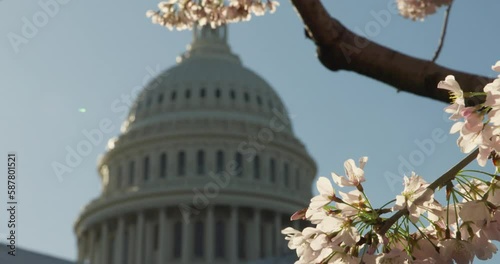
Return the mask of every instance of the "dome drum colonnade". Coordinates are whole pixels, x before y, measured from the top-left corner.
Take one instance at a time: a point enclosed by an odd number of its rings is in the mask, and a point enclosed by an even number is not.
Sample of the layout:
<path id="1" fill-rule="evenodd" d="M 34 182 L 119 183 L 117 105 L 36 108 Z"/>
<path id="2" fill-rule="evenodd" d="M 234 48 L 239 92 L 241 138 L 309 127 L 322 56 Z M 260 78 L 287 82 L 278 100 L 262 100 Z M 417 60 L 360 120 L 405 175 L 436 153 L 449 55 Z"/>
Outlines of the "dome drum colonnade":
<path id="1" fill-rule="evenodd" d="M 195 31 L 195 39 L 189 50 L 182 57 L 178 65 L 157 77 L 142 93 L 133 107 L 119 137 L 110 141 L 108 152 L 100 159 L 99 170 L 103 186 L 103 194 L 85 207 L 75 225 L 75 231 L 78 237 L 78 263 L 238 263 L 281 255 L 287 245 L 279 231 L 290 224 L 289 216 L 298 209 L 305 207 L 310 196 L 310 185 L 316 172 L 315 165 L 302 144 L 294 135 L 285 109 L 279 98 L 268 84 L 254 73 L 242 66 L 237 56 L 231 53 L 226 42 L 226 28 L 209 29 L 204 27 Z"/>

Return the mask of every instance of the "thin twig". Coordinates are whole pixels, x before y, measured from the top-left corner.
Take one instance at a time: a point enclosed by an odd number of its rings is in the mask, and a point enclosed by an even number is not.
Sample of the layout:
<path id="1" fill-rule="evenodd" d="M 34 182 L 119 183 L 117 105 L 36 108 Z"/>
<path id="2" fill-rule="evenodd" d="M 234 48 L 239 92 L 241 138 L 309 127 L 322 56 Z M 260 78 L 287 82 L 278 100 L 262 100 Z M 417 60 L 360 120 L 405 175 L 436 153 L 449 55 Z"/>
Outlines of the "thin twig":
<path id="1" fill-rule="evenodd" d="M 433 190 L 431 191 L 433 191 L 437 188 L 446 185 L 449 181 L 453 180 L 460 170 L 461 170 L 470 163 L 476 158 L 479 152 L 479 149 L 476 149 L 476 150 L 472 152 L 462 160 L 437 179 L 426 188 Z"/>
<path id="2" fill-rule="evenodd" d="M 445 12 L 444 17 L 444 22 L 442 30 L 440 39 L 438 45 L 438 47 L 432 59 L 432 62 L 435 62 L 437 59 L 438 58 L 443 46 L 445 37 L 446 35 L 449 18 L 450 12 L 453 2 L 453 0 L 448 6 Z"/>
<path id="3" fill-rule="evenodd" d="M 477 149 L 471 153 L 454 166 L 428 186 L 427 189 L 434 192 L 436 188 L 441 187 L 445 185 L 452 180 L 453 180 L 460 170 L 461 170 L 476 158 L 479 152 L 479 149 Z M 408 213 L 408 208 L 403 208 L 405 209 L 400 210 L 393 215 L 385 221 L 384 225 L 380 227 L 377 231 L 377 233 L 383 236 L 392 226 L 395 222 L 399 220 L 402 216 Z M 424 192 L 421 197 L 425 196 Z M 420 197 L 416 199 L 417 201 Z"/>

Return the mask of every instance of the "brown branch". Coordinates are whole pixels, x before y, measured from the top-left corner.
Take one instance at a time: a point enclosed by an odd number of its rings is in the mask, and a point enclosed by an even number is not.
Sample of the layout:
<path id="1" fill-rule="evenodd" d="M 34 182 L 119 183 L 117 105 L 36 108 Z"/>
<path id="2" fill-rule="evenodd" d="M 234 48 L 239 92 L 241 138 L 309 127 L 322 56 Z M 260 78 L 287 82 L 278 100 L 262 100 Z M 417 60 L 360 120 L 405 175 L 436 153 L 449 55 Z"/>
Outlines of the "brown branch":
<path id="1" fill-rule="evenodd" d="M 444 90 L 436 88 L 437 84 L 448 75 L 454 75 L 464 91 L 469 92 L 481 92 L 486 83 L 492 82 L 491 78 L 455 70 L 438 65 L 432 62 L 412 57 L 376 43 L 356 34 L 345 27 L 337 20 L 331 17 L 319 0 L 290 0 L 302 19 L 306 28 L 317 47 L 318 58 L 325 67 L 333 71 L 346 70 L 358 73 L 382 82 L 400 90 L 444 102 L 449 102 L 449 94 Z"/>
<path id="2" fill-rule="evenodd" d="M 436 188 L 440 188 L 444 186 L 450 181 L 466 166 L 474 160 L 477 156 L 479 152 L 479 149 L 476 149 L 476 150 L 472 152 L 462 160 L 454 166 L 451 168 L 439 178 L 429 185 L 427 188 L 432 190 L 433 192 Z"/>
<path id="3" fill-rule="evenodd" d="M 432 62 L 435 62 L 439 56 L 443 46 L 446 35 L 448 23 L 452 5 L 453 5 L 453 0 L 448 6 L 445 12 L 444 17 L 443 27 L 442 30 L 438 45 L 438 47 L 432 59 Z"/>

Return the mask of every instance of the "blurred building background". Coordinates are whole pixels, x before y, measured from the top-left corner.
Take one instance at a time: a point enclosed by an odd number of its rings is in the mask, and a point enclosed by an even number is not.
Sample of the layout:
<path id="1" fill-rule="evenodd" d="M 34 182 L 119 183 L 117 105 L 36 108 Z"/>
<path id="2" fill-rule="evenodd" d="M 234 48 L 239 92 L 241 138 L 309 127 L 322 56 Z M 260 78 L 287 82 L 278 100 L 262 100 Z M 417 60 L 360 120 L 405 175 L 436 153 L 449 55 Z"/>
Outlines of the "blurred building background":
<path id="1" fill-rule="evenodd" d="M 227 42 L 227 26 L 217 28 L 199 27 L 194 29 L 192 42 L 187 51 L 178 58 L 177 65 L 156 76 L 139 94 L 118 137 L 110 140 L 106 152 L 99 161 L 98 168 L 103 188 L 101 195 L 86 206 L 74 224 L 78 243 L 78 263 L 106 264 L 161 263 L 292 263 L 294 253 L 288 249 L 281 230 L 293 224 L 299 229 L 300 222 L 290 223 L 290 216 L 299 209 L 307 207 L 311 194 L 311 185 L 316 173 L 315 163 L 300 140 L 295 137 L 289 115 L 279 96 L 267 82 L 243 65 L 238 56 L 232 52 Z"/>

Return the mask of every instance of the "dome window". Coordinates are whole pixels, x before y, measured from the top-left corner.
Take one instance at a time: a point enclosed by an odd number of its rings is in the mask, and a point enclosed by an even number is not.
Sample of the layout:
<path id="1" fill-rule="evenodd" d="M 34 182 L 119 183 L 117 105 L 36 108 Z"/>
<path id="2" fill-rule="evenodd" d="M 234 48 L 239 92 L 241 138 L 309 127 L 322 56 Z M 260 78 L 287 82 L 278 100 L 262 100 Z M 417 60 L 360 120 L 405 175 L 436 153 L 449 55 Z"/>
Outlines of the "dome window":
<path id="1" fill-rule="evenodd" d="M 219 150 L 216 154 L 216 173 L 222 173 L 224 170 L 224 155 L 223 151 Z"/>
<path id="2" fill-rule="evenodd" d="M 149 168 L 150 164 L 149 160 L 149 156 L 146 156 L 143 161 L 143 173 L 144 181 L 147 181 L 149 178 L 149 174 L 150 170 Z"/>
<path id="3" fill-rule="evenodd" d="M 295 187 L 298 191 L 300 188 L 300 173 L 298 168 L 296 169 L 295 182 Z"/>
<path id="4" fill-rule="evenodd" d="M 250 97 L 248 93 L 246 91 L 244 94 L 244 98 L 245 102 L 249 103 L 248 102 L 250 101 Z"/>
<path id="5" fill-rule="evenodd" d="M 205 98 L 206 96 L 206 89 L 205 88 L 201 88 L 200 92 L 200 96 L 201 98 Z"/>
<path id="6" fill-rule="evenodd" d="M 285 163 L 283 168 L 283 172 L 284 182 L 285 187 L 289 187 L 289 164 L 287 163 Z"/>
<path id="7" fill-rule="evenodd" d="M 275 159 L 272 158 L 270 161 L 269 169 L 270 169 L 269 173 L 270 181 L 274 183 L 276 180 L 276 164 Z"/>
<path id="8" fill-rule="evenodd" d="M 191 91 L 189 89 L 185 91 L 185 98 L 188 99 L 189 99 L 191 95 Z"/>
<path id="9" fill-rule="evenodd" d="M 204 151 L 200 150 L 199 150 L 197 154 L 197 171 L 198 175 L 203 175 L 205 172 L 205 155 Z"/>
<path id="10" fill-rule="evenodd" d="M 167 157 L 166 153 L 162 153 L 160 157 L 160 178 L 166 178 L 167 174 Z"/>
<path id="11" fill-rule="evenodd" d="M 129 185 L 133 185 L 134 181 L 135 167 L 135 163 L 134 161 L 130 161 L 129 164 L 129 174 L 128 183 Z"/>
<path id="12" fill-rule="evenodd" d="M 173 91 L 171 94 L 171 101 L 175 101 L 177 93 L 175 92 L 177 91 Z"/>
<path id="13" fill-rule="evenodd" d="M 243 155 L 241 153 L 237 152 L 235 156 L 236 166 L 236 175 L 240 177 L 243 176 Z"/>
<path id="14" fill-rule="evenodd" d="M 220 98 L 221 94 L 221 92 L 219 88 L 217 90 L 216 88 L 215 94 L 216 98 Z"/>
<path id="15" fill-rule="evenodd" d="M 161 104 L 163 101 L 163 93 L 160 93 L 158 96 L 158 104 Z"/>
<path id="16" fill-rule="evenodd" d="M 262 106 L 262 100 L 260 96 L 257 96 L 257 102 L 259 106 Z"/>
<path id="17" fill-rule="evenodd" d="M 236 96 L 235 92 L 236 91 L 232 90 L 230 92 L 230 98 L 233 100 L 235 100 Z"/>
<path id="18" fill-rule="evenodd" d="M 185 156 L 185 152 L 182 151 L 178 153 L 177 172 L 178 176 L 182 176 L 185 175 L 186 168 Z"/>
<path id="19" fill-rule="evenodd" d="M 259 156 L 255 156 L 253 162 L 253 175 L 255 179 L 260 179 L 260 160 Z"/>
<path id="20" fill-rule="evenodd" d="M 122 174 L 123 172 L 121 164 L 120 166 L 118 166 L 117 174 L 116 185 L 117 188 L 120 188 L 122 184 Z"/>

